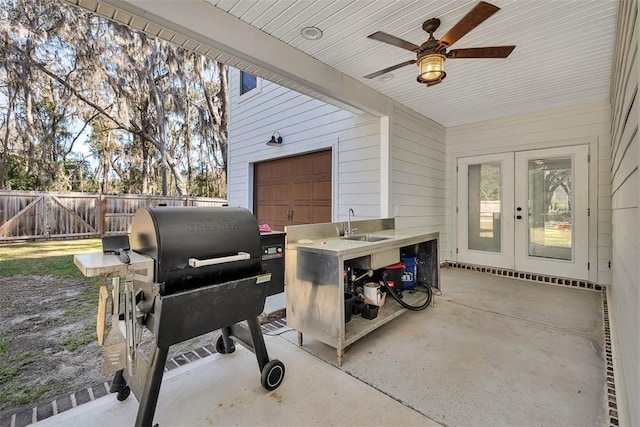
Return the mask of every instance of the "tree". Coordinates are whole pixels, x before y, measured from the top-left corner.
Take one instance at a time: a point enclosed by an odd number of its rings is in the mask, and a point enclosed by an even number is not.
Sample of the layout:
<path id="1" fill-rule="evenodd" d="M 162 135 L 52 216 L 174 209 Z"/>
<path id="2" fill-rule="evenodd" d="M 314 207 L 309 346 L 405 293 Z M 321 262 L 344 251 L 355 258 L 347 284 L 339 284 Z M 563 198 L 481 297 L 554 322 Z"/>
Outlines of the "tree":
<path id="1" fill-rule="evenodd" d="M 79 139 L 89 137 L 95 167 L 91 177 L 99 180 L 102 191 L 127 191 L 186 194 L 190 191 L 224 191 L 224 185 L 195 185 L 194 164 L 212 173 L 208 176 L 225 181 L 226 173 L 228 105 L 228 83 L 226 66 L 175 45 L 159 40 L 54 0 L 0 0 L 0 54 L 6 59 L 0 69 L 0 188 L 8 188 L 12 180 L 8 166 L 9 154 L 13 153 L 22 158 L 28 173 L 40 177 L 36 185 L 43 189 L 73 188 L 78 183 L 70 169 L 85 171 L 85 156 L 77 151 Z M 21 179 L 21 185 L 34 185 Z"/>

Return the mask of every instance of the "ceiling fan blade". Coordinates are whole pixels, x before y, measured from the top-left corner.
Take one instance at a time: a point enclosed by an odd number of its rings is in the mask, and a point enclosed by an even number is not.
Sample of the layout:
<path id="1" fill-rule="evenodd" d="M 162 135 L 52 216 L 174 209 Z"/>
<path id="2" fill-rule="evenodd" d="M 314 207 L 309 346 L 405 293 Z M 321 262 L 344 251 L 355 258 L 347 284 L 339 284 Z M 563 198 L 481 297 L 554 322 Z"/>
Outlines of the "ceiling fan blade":
<path id="1" fill-rule="evenodd" d="M 384 69 L 370 74 L 365 76 L 364 77 L 364 78 L 371 79 L 387 73 L 394 70 L 404 67 L 404 66 L 416 63 L 416 60 L 410 60 Z"/>
<path id="2" fill-rule="evenodd" d="M 451 59 L 460 58 L 505 58 L 509 56 L 516 46 L 499 46 L 497 47 L 466 48 L 460 49 L 452 49 L 446 56 Z"/>
<path id="3" fill-rule="evenodd" d="M 379 31 L 368 36 L 368 38 L 376 40 L 399 47 L 408 50 L 416 52 L 420 51 L 420 47 L 414 44 L 399 38 L 383 32 Z"/>
<path id="4" fill-rule="evenodd" d="M 439 41 L 439 45 L 442 47 L 448 47 L 450 46 L 499 10 L 500 8 L 491 4 L 481 1 L 444 35 Z"/>

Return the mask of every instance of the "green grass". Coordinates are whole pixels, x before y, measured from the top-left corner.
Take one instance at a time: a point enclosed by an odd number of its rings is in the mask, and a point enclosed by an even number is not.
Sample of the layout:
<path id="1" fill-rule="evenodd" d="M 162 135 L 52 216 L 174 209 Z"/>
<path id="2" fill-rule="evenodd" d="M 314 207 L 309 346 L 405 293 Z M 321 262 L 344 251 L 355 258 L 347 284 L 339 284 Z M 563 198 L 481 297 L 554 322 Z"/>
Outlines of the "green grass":
<path id="1" fill-rule="evenodd" d="M 101 250 L 101 239 L 85 239 L 83 240 L 51 241 L 43 241 L 15 244 L 0 244 L 0 294 L 3 286 L 2 276 L 50 276 L 59 277 L 63 283 L 65 279 L 77 280 L 87 285 L 82 287 L 82 293 L 66 308 L 61 320 L 70 324 L 81 321 L 85 324 L 81 330 L 65 337 L 61 343 L 70 352 L 91 343 L 96 339 L 95 320 L 99 286 L 105 283 L 103 277 L 85 278 L 73 262 L 73 255 Z M 46 395 L 59 392 L 55 386 L 32 387 L 23 385 L 20 381 L 20 377 L 30 366 L 49 356 L 43 351 L 12 353 L 11 348 L 12 341 L 10 337 L 1 337 L 0 342 L 0 406 L 15 407 L 39 401 Z M 28 285 L 28 279 L 24 282 Z"/>
<path id="2" fill-rule="evenodd" d="M 91 323 L 87 323 L 79 335 L 73 336 L 68 336 L 63 339 L 61 343 L 64 346 L 70 351 L 73 351 L 82 346 L 87 345 L 93 342 L 97 339 L 96 335 L 96 331 L 95 324 Z"/>
<path id="3" fill-rule="evenodd" d="M 20 369 L 7 366 L 0 366 L 0 385 L 7 383 L 14 378 L 17 377 L 20 372 Z"/>
<path id="4" fill-rule="evenodd" d="M 0 245 L 0 276 L 17 275 L 51 275 L 60 277 L 77 279 L 83 276 L 73 262 L 73 255 L 80 253 L 101 250 L 101 239 L 85 239 L 83 240 L 55 241 L 45 241 L 15 244 Z"/>
<path id="5" fill-rule="evenodd" d="M 101 250 L 101 239 L 83 239 L 85 240 L 45 241 L 15 244 L 0 245 L 0 276 L 19 275 L 31 276 L 48 275 L 64 278 L 81 280 L 86 281 L 89 286 L 84 287 L 82 293 L 78 298 L 77 302 L 65 310 L 65 317 L 70 323 L 89 315 L 92 316 L 96 306 L 99 286 L 104 283 L 104 279 L 98 277 L 92 278 L 85 278 L 73 262 L 73 256 L 76 254 Z M 84 331 L 80 337 L 68 337 L 62 344 L 69 349 L 73 350 L 91 342 Z M 4 345 L 0 340 L 0 354 Z M 95 332 L 92 338 L 95 339 Z"/>
<path id="6" fill-rule="evenodd" d="M 11 342 L 10 340 L 4 339 L 0 339 L 0 355 L 4 355 L 3 356 L 8 354 L 9 346 Z"/>
<path id="7" fill-rule="evenodd" d="M 6 391 L 0 394 L 0 403 L 7 403 L 13 405 L 20 405 L 39 401 L 41 397 L 45 394 L 50 391 L 50 388 L 46 386 L 34 389 L 29 387 L 20 387 L 16 390 Z"/>
<path id="8" fill-rule="evenodd" d="M 85 287 L 78 299 L 78 303 L 68 308 L 64 314 L 70 319 L 74 319 L 87 313 L 87 306 L 93 308 L 97 301 L 99 286 L 104 284 L 104 278 L 97 277 L 93 278 L 85 278 L 74 263 L 72 258 L 75 254 L 98 251 L 102 251 L 101 239 L 92 239 L 57 241 L 44 241 L 16 244 L 0 245 L 0 276 L 17 275 L 50 275 L 63 278 L 82 279 L 92 285 Z M 0 351 L 3 346 L 0 341 Z"/>
<path id="9" fill-rule="evenodd" d="M 92 239 L 64 240 L 56 240 L 0 245 L 0 260 L 32 258 L 38 258 L 65 255 L 73 255 L 79 253 L 101 250 L 101 239 L 96 238 Z"/>
<path id="10" fill-rule="evenodd" d="M 28 352 L 24 352 L 14 356 L 9 357 L 7 361 L 2 363 L 0 366 L 0 385 L 6 383 L 12 379 L 18 376 L 24 367 L 34 363 L 36 359 Z"/>

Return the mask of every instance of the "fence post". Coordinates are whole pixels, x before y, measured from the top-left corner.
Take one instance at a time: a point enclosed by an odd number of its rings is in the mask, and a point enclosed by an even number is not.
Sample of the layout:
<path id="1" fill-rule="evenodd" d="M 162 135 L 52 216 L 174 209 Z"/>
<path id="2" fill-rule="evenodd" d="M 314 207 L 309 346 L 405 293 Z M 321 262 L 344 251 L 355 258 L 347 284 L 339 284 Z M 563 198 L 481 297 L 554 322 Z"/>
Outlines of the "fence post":
<path id="1" fill-rule="evenodd" d="M 44 210 L 43 220 L 43 224 L 45 237 L 48 241 L 51 237 L 51 220 L 50 216 L 52 215 L 51 200 L 51 194 L 45 194 L 44 197 L 43 212 Z"/>
<path id="2" fill-rule="evenodd" d="M 107 208 L 106 197 L 104 194 L 100 194 L 99 199 L 99 205 L 100 217 L 99 219 L 100 223 L 99 229 L 100 235 L 102 235 L 106 234 L 107 230 L 107 222 L 106 218 Z"/>

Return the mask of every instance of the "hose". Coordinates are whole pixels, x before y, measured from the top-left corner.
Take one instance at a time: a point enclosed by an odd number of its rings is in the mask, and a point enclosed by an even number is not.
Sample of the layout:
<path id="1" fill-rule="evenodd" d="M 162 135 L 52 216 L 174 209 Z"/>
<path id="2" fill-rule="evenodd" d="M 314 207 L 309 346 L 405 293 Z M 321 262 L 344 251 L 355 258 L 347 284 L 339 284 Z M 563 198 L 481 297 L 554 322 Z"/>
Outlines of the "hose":
<path id="1" fill-rule="evenodd" d="M 423 311 L 428 307 L 431 302 L 432 298 L 432 293 L 431 286 L 425 284 L 427 291 L 427 296 L 426 301 L 422 304 L 418 306 L 413 306 L 403 301 L 400 297 L 391 286 L 387 283 L 387 272 L 385 271 L 382 276 L 382 281 L 388 292 L 400 305 L 409 310 L 414 311 Z"/>

